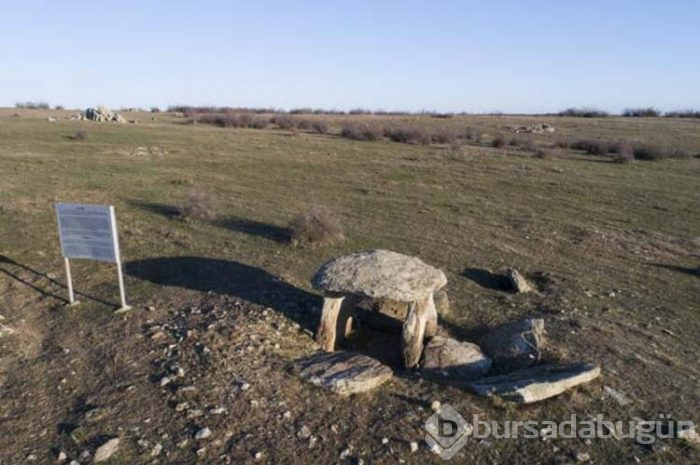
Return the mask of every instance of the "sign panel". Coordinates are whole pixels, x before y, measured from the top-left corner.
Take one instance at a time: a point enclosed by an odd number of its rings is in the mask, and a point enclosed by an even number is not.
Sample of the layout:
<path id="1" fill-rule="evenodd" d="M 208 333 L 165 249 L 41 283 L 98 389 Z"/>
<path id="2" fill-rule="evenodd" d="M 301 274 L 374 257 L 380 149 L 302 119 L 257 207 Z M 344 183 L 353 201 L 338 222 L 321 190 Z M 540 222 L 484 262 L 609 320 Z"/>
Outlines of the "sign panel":
<path id="1" fill-rule="evenodd" d="M 56 209 L 63 257 L 70 259 L 90 259 L 109 262 L 119 262 L 119 251 L 114 210 L 113 206 L 63 203 L 56 203 Z"/>

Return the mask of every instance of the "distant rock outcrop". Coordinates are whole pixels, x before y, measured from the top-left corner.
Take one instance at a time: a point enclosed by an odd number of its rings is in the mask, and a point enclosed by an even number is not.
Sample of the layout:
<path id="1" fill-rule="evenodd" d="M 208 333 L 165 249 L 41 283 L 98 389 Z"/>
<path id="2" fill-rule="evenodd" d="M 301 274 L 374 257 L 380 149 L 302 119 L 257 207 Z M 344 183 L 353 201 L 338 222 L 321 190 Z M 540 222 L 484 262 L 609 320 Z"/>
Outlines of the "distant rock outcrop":
<path id="1" fill-rule="evenodd" d="M 88 108 L 83 112 L 73 114 L 67 119 L 74 120 L 88 120 L 98 122 L 110 122 L 125 123 L 126 121 L 122 116 L 115 112 L 114 112 L 103 106 L 98 106 L 95 108 Z"/>

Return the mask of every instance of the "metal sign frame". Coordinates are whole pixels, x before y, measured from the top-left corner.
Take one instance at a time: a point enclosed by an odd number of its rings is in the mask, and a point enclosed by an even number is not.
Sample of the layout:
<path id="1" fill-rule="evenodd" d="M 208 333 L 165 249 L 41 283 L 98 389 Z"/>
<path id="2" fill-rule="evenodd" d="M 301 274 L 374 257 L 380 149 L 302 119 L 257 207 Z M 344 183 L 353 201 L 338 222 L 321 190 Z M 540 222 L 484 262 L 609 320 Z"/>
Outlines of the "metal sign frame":
<path id="1" fill-rule="evenodd" d="M 70 258 L 89 259 L 116 263 L 121 306 L 117 312 L 122 312 L 132 309 L 126 302 L 125 290 L 117 229 L 115 210 L 113 206 L 86 204 L 62 203 L 56 203 L 55 207 L 56 211 L 61 247 L 65 265 L 69 302 L 71 306 L 79 304 L 75 299 L 70 263 Z M 66 209 L 83 210 L 96 212 L 107 213 L 109 220 L 109 228 L 104 228 L 99 232 L 103 234 L 110 233 L 111 254 L 108 258 L 91 255 L 94 250 L 89 247 L 94 245 L 94 238 L 90 234 L 95 234 L 95 231 L 87 231 L 80 238 L 81 234 L 71 233 L 62 221 L 62 215 L 67 216 Z M 83 245 L 82 253 L 72 256 L 70 245 Z M 70 244 L 65 235 L 73 234 Z M 92 245 L 88 242 L 93 239 Z"/>

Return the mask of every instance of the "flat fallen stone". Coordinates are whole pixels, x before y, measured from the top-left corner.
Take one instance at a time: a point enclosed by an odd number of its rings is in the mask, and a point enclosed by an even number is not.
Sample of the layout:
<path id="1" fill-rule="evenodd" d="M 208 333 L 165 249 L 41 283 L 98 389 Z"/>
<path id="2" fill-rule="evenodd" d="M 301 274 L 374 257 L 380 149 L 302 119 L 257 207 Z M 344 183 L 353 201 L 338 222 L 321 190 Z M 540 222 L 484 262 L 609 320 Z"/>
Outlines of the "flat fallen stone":
<path id="1" fill-rule="evenodd" d="M 425 263 L 417 258 L 385 250 L 375 250 L 350 254 L 337 258 L 323 265 L 312 278 L 313 287 L 332 293 L 361 295 L 376 299 L 388 299 L 406 302 L 413 302 L 424 298 L 444 286 L 447 280 L 444 272 Z"/>
<path id="2" fill-rule="evenodd" d="M 519 403 L 532 403 L 556 396 L 575 386 L 589 382 L 596 378 L 600 375 L 600 367 L 588 363 L 579 362 L 570 364 L 548 364 L 515 371 L 507 374 L 483 378 L 469 384 L 470 388 L 480 396 L 491 396 L 495 395 Z"/>
<path id="3" fill-rule="evenodd" d="M 300 377 L 319 387 L 330 390 L 338 395 L 343 396 L 370 391 L 391 379 L 393 375 L 391 368 L 370 357 L 356 353 L 341 351 L 335 352 L 319 352 L 294 362 L 294 368 Z"/>
<path id="4" fill-rule="evenodd" d="M 111 456 L 117 452 L 119 448 L 120 439 L 117 437 L 110 439 L 97 448 L 95 454 L 94 458 L 94 462 L 96 463 L 108 460 Z"/>
<path id="5" fill-rule="evenodd" d="M 507 323 L 500 326 L 487 333 L 480 341 L 480 346 L 496 365 L 510 369 L 516 369 L 528 367 L 540 360 L 541 351 L 546 343 L 544 325 L 544 320 L 528 318 Z"/>
<path id="6" fill-rule="evenodd" d="M 492 363 L 491 359 L 484 355 L 478 345 L 467 342 L 461 342 L 454 339 L 439 336 L 435 336 L 425 346 L 423 352 L 423 359 L 421 372 L 427 376 L 451 379 L 474 379 L 486 373 L 491 367 Z"/>

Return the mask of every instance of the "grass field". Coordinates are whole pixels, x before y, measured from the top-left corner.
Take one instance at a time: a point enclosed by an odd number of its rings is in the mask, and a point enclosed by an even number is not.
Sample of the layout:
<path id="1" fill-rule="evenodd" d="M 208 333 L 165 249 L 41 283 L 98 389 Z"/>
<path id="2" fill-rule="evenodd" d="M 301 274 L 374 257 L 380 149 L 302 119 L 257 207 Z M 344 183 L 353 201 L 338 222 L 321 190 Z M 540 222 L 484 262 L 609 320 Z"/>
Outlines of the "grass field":
<path id="1" fill-rule="evenodd" d="M 2 109 L 0 121 L 0 322 L 16 331 L 0 339 L 0 464 L 55 462 L 60 450 L 75 460 L 111 435 L 122 438 L 120 451 L 110 463 L 247 463 L 260 451 L 262 463 L 338 463 L 342 451 L 356 463 L 441 463 L 428 449 L 410 453 L 409 442 L 421 442 L 433 399 L 450 404 L 465 416 L 478 413 L 491 420 L 565 420 L 573 412 L 583 419 L 599 413 L 611 420 L 657 419 L 659 414 L 699 422 L 700 337 L 700 157 L 614 164 L 610 160 L 554 147 L 556 141 L 591 138 L 649 143 L 700 153 L 700 121 L 657 118 L 564 118 L 461 116 L 445 120 L 419 116 L 401 117 L 425 126 L 475 127 L 487 134 L 484 143 L 459 146 L 352 141 L 337 135 L 344 116 L 309 116 L 326 120 L 332 131 L 324 135 L 269 129 L 235 129 L 196 124 L 174 114 L 128 114 L 140 124 L 101 124 L 64 120 L 68 112 Z M 477 337 L 483 329 L 517 317 L 534 316 L 546 319 L 551 359 L 592 361 L 602 366 L 602 379 L 548 401 L 525 407 L 477 397 L 463 389 L 435 384 L 406 371 L 372 394 L 341 400 L 302 383 L 289 370 L 290 361 L 312 351 L 320 301 L 308 279 L 324 261 L 347 252 L 382 247 L 415 256 L 446 271 L 451 309 L 443 318 L 444 329 L 465 340 Z M 652 448 L 631 440 L 529 439 L 470 441 L 453 463 L 568 463 L 579 452 L 589 453 L 594 462 L 691 463 L 700 461 L 699 448 L 676 439 Z M 112 204 L 116 207 L 131 313 L 113 314 L 118 299 L 115 270 L 109 265 L 76 261 L 72 276 L 82 305 L 64 307 L 66 292 L 53 208 L 56 201 Z M 301 249 L 287 244 L 287 224 L 298 214 L 319 203 L 339 215 L 347 240 L 328 246 Z M 545 158 L 517 147 L 492 148 L 487 137 L 507 132 L 506 126 L 550 122 L 558 132 L 530 136 Z M 175 212 L 193 189 L 206 189 L 217 202 L 216 219 L 186 223 Z M 498 288 L 498 276 L 505 267 L 515 267 L 541 285 L 540 294 L 517 295 Z M 623 407 L 604 395 L 603 385 L 624 392 L 633 402 Z M 186 373 L 178 382 L 160 386 L 163 375 L 179 367 Z M 306 424 L 318 440 L 313 448 L 295 433 Z M 194 440 L 193 433 L 205 425 L 214 432 L 209 440 Z M 81 128 L 90 136 L 82 142 L 71 137 Z M 394 117 L 356 116 L 363 121 Z"/>

